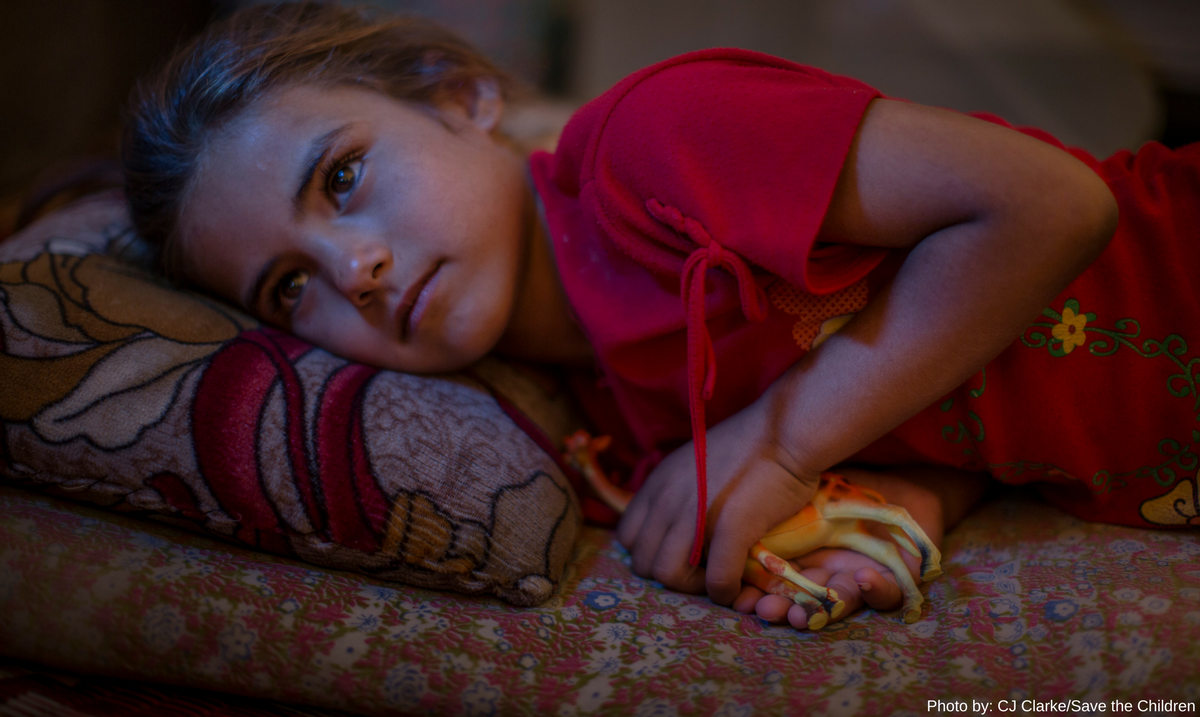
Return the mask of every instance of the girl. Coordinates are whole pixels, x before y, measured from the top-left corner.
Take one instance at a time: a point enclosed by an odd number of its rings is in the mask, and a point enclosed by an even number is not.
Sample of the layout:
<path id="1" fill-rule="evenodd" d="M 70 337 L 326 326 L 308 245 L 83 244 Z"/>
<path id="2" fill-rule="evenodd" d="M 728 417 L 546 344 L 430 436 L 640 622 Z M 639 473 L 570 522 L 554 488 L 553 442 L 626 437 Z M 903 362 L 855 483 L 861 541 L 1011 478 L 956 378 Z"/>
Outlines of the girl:
<path id="1" fill-rule="evenodd" d="M 443 30 L 412 20 L 370 20 L 358 12 L 311 3 L 248 9 L 205 33 L 134 94 L 123 148 L 131 213 L 144 239 L 159 247 L 163 270 L 346 358 L 400 371 L 455 371 L 493 350 L 526 360 L 599 370 L 605 386 L 582 395 L 607 432 L 624 433 L 642 454 L 646 479 L 617 529 L 637 573 L 771 620 L 806 626 L 804 611 L 740 583 L 745 556 L 756 539 L 807 503 L 823 471 L 833 467 L 909 509 L 935 541 L 980 497 L 985 471 L 1012 482 L 1051 481 L 1050 497 L 1080 515 L 1140 525 L 1153 523 L 1143 508 L 1194 470 L 1195 380 L 1183 333 L 1200 325 L 1200 305 L 1190 274 L 1198 209 L 1200 152 L 1150 148 L 1101 163 L 1035 132 L 888 99 L 861 83 L 755 53 L 712 50 L 676 58 L 633 75 L 575 114 L 555 153 L 526 157 L 497 131 L 509 82 L 487 62 Z M 849 606 L 898 607 L 900 592 L 873 561 L 842 550 L 806 557 L 807 576 L 836 589 Z M 1110 390 L 1119 379 L 1138 391 L 1118 406 Z M 844 466 L 846 461 L 889 468 L 873 472 Z"/>

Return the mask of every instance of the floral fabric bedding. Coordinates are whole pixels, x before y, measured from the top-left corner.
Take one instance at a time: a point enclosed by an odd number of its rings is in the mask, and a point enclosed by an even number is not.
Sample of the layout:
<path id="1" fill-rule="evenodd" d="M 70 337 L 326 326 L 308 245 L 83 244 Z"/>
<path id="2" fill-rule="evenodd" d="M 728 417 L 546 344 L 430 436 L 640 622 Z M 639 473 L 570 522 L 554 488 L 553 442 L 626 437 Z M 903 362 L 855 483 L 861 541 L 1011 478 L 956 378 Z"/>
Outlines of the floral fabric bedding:
<path id="1" fill-rule="evenodd" d="M 1137 714 L 1193 714 L 1200 703 L 1200 533 L 1156 532 L 1079 522 L 1021 492 L 984 505 L 945 540 L 942 577 L 927 585 L 925 615 L 914 625 L 903 624 L 898 615 L 868 611 L 815 633 L 776 627 L 713 605 L 701 597 L 675 594 L 630 573 L 627 554 L 606 530 L 585 528 L 557 592 L 538 608 L 513 608 L 492 597 L 469 598 L 325 570 L 15 488 L 0 486 L 0 653 L 60 669 L 229 692 L 367 714 L 562 715 L 593 714 L 738 716 L 813 713 L 850 715 L 951 713 L 956 701 L 1033 707 L 1032 701 L 1133 702 Z"/>

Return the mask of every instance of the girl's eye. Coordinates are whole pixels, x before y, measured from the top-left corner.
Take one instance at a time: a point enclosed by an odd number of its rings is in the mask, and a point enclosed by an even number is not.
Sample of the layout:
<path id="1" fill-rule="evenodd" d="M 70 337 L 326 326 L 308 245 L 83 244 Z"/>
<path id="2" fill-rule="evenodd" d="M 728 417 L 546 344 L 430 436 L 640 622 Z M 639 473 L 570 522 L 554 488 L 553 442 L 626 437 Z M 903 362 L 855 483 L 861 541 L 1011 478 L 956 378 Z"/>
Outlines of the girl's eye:
<path id="1" fill-rule="evenodd" d="M 310 275 L 308 271 L 304 270 L 296 270 L 285 275 L 279 283 L 277 291 L 279 298 L 288 302 L 292 302 L 298 299 L 309 279 Z"/>
<path id="2" fill-rule="evenodd" d="M 334 169 L 330 174 L 327 183 L 328 192 L 334 196 L 345 194 L 351 191 L 357 183 L 362 170 L 362 159 L 352 161 L 342 164 Z"/>

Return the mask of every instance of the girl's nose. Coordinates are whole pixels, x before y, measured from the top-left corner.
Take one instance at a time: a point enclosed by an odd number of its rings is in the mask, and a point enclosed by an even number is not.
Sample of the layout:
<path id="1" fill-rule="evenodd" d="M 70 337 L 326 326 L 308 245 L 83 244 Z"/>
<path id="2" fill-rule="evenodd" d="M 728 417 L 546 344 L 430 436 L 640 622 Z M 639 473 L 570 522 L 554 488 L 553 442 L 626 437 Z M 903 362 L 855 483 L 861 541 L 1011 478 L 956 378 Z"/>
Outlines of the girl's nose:
<path id="1" fill-rule="evenodd" d="M 386 275 L 392 266 L 393 258 L 390 250 L 385 244 L 378 242 L 367 242 L 348 248 L 341 260 L 337 278 L 339 290 L 356 305 L 363 306 L 370 302 L 374 294 L 386 287 Z"/>

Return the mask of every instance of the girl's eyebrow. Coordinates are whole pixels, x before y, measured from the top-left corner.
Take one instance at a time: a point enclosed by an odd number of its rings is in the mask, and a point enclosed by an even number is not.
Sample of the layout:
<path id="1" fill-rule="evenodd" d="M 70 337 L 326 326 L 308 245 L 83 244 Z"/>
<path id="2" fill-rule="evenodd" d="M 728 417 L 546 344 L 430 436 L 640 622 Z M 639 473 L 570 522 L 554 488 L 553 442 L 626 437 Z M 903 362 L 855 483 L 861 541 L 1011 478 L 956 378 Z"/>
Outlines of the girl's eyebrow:
<path id="1" fill-rule="evenodd" d="M 297 190 L 292 199 L 296 216 L 302 214 L 305 201 L 312 184 L 313 178 L 331 149 L 338 139 L 352 128 L 355 123 L 348 123 L 332 130 L 314 139 L 305 155 L 304 167 Z M 243 298 L 243 303 L 252 313 L 259 303 L 265 285 L 279 261 L 279 256 L 270 260 L 260 269 L 249 291 Z"/>
<path id="2" fill-rule="evenodd" d="M 310 145 L 297 191 L 294 196 L 293 201 L 296 215 L 302 214 L 305 200 L 307 195 L 310 190 L 313 178 L 328 153 L 337 140 L 351 128 L 353 122 L 334 129 L 316 138 Z"/>

